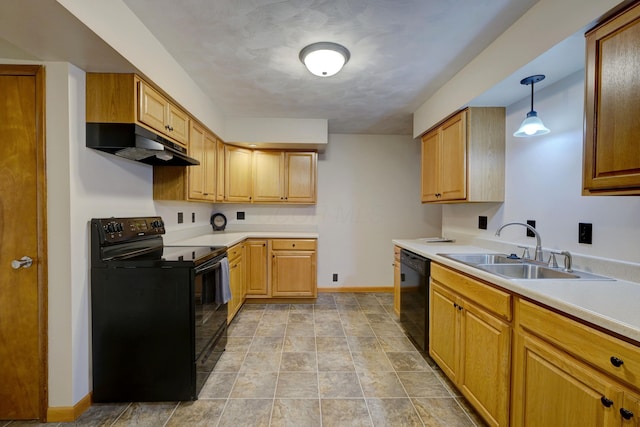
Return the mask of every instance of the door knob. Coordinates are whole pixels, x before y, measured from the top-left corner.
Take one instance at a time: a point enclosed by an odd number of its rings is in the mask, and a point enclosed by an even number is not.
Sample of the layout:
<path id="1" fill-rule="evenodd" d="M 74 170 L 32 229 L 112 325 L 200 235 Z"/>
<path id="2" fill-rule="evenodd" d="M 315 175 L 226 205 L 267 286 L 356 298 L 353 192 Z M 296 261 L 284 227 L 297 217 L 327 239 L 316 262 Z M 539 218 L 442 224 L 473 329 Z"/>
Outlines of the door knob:
<path id="1" fill-rule="evenodd" d="M 31 258 L 27 256 L 23 256 L 20 260 L 12 260 L 11 265 L 13 269 L 28 268 L 32 265 L 33 261 L 32 258 Z"/>

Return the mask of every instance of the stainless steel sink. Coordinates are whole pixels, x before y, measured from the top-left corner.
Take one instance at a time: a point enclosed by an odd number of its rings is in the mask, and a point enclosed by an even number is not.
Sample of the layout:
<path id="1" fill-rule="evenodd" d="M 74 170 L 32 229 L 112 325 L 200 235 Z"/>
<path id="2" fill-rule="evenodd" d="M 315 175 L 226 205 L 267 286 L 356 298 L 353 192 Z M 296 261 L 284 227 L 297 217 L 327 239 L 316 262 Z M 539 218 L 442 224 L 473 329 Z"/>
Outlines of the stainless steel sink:
<path id="1" fill-rule="evenodd" d="M 537 280 L 551 279 L 560 280 L 616 280 L 586 272 L 574 270 L 570 272 L 566 272 L 558 268 L 552 268 L 538 262 L 531 260 L 524 260 L 517 258 L 509 258 L 506 254 L 484 253 L 439 253 L 438 255 L 485 271 L 494 274 L 510 279 Z"/>
<path id="2" fill-rule="evenodd" d="M 521 263 L 519 264 L 480 264 L 476 267 L 481 269 L 504 277 L 516 279 L 529 279 L 533 280 L 544 279 L 577 279 L 581 276 L 559 270 L 534 264 Z"/>
<path id="3" fill-rule="evenodd" d="M 522 260 L 518 258 L 508 258 L 506 254 L 478 253 L 446 254 L 440 253 L 438 255 L 457 261 L 474 266 L 481 264 L 521 264 Z"/>

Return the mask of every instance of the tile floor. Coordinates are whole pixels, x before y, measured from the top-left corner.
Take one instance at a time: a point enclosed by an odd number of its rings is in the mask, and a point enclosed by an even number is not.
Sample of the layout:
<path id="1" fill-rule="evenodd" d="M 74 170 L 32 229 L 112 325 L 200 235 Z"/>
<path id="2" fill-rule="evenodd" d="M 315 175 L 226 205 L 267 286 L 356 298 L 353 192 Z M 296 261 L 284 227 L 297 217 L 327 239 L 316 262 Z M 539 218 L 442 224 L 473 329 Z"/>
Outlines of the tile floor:
<path id="1" fill-rule="evenodd" d="M 0 426 L 46 425 L 71 426 L 291 426 L 300 427 L 323 426 L 450 426 L 485 426 L 432 361 L 422 356 L 405 336 L 392 312 L 393 295 L 388 293 L 321 293 L 315 304 L 245 304 L 230 326 L 227 349 L 195 402 L 95 404 L 74 423 L 0 422 Z"/>

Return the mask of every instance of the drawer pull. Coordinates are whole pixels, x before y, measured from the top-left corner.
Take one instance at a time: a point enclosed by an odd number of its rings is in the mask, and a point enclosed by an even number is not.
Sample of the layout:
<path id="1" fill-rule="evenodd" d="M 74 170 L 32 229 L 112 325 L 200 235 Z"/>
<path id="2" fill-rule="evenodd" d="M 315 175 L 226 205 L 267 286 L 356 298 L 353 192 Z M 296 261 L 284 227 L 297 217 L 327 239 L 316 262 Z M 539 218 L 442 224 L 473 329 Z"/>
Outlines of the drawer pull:
<path id="1" fill-rule="evenodd" d="M 623 365 L 623 360 L 618 358 L 614 356 L 613 355 L 610 359 L 611 364 L 616 367 L 619 367 Z"/>
<path id="2" fill-rule="evenodd" d="M 621 416 L 626 420 L 630 420 L 633 416 L 635 414 L 629 410 L 625 408 L 621 408 L 620 411 Z"/>
<path id="3" fill-rule="evenodd" d="M 609 399 L 604 396 L 602 396 L 600 400 L 603 405 L 603 406 L 607 407 L 607 408 L 612 406 L 613 405 L 613 401 Z"/>

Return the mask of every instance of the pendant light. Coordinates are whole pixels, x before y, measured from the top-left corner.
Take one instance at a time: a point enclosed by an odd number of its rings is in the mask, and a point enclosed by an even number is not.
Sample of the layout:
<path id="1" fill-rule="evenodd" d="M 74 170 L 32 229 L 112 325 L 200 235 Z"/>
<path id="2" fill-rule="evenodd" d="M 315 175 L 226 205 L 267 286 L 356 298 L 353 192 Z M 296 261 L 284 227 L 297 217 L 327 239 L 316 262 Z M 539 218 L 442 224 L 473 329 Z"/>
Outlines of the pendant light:
<path id="1" fill-rule="evenodd" d="M 534 84 L 545 79 L 545 75 L 534 75 L 523 79 L 519 82 L 523 85 L 531 85 L 531 110 L 521 124 L 519 128 L 513 135 L 516 137 L 526 137 L 542 135 L 551 132 L 548 128 L 544 126 L 543 122 L 537 115 L 537 113 L 534 109 Z"/>
<path id="2" fill-rule="evenodd" d="M 316 42 L 305 47 L 300 51 L 299 58 L 311 73 L 317 76 L 324 77 L 332 76 L 338 73 L 350 58 L 350 53 L 344 46 L 331 42 Z"/>

